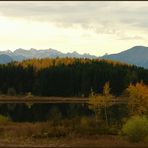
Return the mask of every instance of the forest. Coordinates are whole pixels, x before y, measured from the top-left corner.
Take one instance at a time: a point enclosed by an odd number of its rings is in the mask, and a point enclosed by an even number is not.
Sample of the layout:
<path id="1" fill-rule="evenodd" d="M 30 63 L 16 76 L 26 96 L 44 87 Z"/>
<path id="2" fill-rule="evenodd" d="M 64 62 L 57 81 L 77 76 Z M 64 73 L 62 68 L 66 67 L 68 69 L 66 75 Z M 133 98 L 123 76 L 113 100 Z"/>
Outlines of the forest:
<path id="1" fill-rule="evenodd" d="M 137 82 L 143 81 L 146 84 L 148 84 L 148 70 L 141 67 L 137 67 L 133 65 L 129 65 L 117 62 L 112 62 L 114 61 L 96 59 L 92 60 L 88 59 L 64 58 L 60 58 L 52 59 L 46 58 L 48 59 L 34 59 L 26 60 L 22 62 L 13 62 L 6 65 L 0 65 L 0 90 L 1 94 L 8 94 L 12 89 L 14 93 L 19 94 L 25 94 L 29 92 L 34 95 L 39 96 L 61 96 L 66 97 L 75 96 L 84 97 L 88 97 L 92 89 L 95 93 L 101 93 L 103 89 L 104 84 L 108 81 L 110 82 L 111 92 L 112 93 L 117 96 L 122 94 L 123 91 L 128 87 L 130 83 L 134 84 Z"/>

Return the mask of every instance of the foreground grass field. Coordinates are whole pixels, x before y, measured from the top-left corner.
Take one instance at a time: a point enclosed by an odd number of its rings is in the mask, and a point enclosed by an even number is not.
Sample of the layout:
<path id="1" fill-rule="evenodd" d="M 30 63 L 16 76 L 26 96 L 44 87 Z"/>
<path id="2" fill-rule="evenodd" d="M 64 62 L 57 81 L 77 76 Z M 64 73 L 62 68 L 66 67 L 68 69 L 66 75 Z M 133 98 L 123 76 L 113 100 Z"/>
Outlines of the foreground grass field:
<path id="1" fill-rule="evenodd" d="M 136 148 L 143 147 L 148 147 L 148 141 L 137 142 L 135 143 L 131 142 L 124 136 L 119 136 L 116 132 L 112 132 L 105 128 L 101 127 L 97 129 L 98 131 L 96 132 L 96 126 L 94 129 L 93 124 L 91 128 L 86 125 L 89 123 L 84 122 L 84 120 L 77 124 L 77 125 L 74 123 L 79 121 L 77 120 L 73 121 L 65 120 L 61 122 L 54 122 L 50 121 L 46 122 L 40 122 L 32 123 L 26 122 L 20 123 L 8 121 L 3 120 L 0 125 L 0 147 L 5 146 L 17 146 L 40 147 L 42 146 L 47 147 L 100 147 L 118 147 L 122 146 L 127 147 L 138 147 Z"/>
<path id="2" fill-rule="evenodd" d="M 132 143 L 125 139 L 117 136 L 107 135 L 104 135 L 100 136 L 96 136 L 78 137 L 71 137 L 53 138 L 42 138 L 44 139 L 27 138 L 25 139 L 21 137 L 10 138 L 0 138 L 0 146 L 12 146 L 23 147 L 21 146 L 30 147 L 42 147 L 40 146 L 47 147 L 122 147 L 130 147 L 143 148 L 141 147 L 147 148 L 148 146 L 148 144 L 146 143 L 141 142 L 137 143 Z"/>

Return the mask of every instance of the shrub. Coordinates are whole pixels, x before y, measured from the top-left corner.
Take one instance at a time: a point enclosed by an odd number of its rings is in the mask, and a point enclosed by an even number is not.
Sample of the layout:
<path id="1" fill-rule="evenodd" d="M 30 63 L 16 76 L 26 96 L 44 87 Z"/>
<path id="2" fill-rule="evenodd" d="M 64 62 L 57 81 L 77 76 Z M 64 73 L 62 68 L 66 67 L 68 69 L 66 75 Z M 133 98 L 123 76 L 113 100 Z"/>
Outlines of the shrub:
<path id="1" fill-rule="evenodd" d="M 37 138 L 47 138 L 56 137 L 60 137 L 69 136 L 67 135 L 71 134 L 72 130 L 71 128 L 63 125 L 57 125 L 53 126 L 55 125 L 51 122 L 47 122 L 45 123 L 36 123 L 32 126 L 33 132 L 29 135 L 32 135 L 32 137 Z"/>
<path id="2" fill-rule="evenodd" d="M 131 118 L 125 123 L 125 124 L 122 129 L 122 133 L 128 137 L 130 141 L 137 142 L 141 141 L 142 140 L 147 136 L 148 136 L 148 119 L 145 117 L 135 116 Z"/>
<path id="3" fill-rule="evenodd" d="M 106 125 L 105 123 L 104 125 L 104 121 L 100 119 L 99 118 L 97 122 L 94 117 L 82 117 L 80 121 L 80 125 L 77 127 L 77 131 L 79 134 L 86 135 L 102 134 L 104 134 L 108 133 L 108 129 Z"/>
<path id="4" fill-rule="evenodd" d="M 10 120 L 8 117 L 1 115 L 0 116 L 0 124 L 5 124 L 11 121 Z"/>
<path id="5" fill-rule="evenodd" d="M 8 95 L 16 95 L 16 90 L 13 88 L 9 88 L 7 92 Z"/>
<path id="6" fill-rule="evenodd" d="M 87 128 L 86 129 L 91 127 L 91 128 L 96 126 L 97 122 L 96 124 L 95 118 L 91 117 L 82 117 L 80 121 L 80 124 L 83 128 Z"/>

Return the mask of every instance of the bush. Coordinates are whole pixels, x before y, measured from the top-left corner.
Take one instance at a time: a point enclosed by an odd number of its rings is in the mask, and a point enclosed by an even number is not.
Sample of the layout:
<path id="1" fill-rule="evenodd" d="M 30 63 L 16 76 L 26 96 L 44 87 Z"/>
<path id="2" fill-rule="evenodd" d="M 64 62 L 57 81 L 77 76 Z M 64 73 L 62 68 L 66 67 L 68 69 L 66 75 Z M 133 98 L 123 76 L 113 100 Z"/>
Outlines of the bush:
<path id="1" fill-rule="evenodd" d="M 135 116 L 131 118 L 130 118 L 125 124 L 122 129 L 122 133 L 128 137 L 130 141 L 137 142 L 141 141 L 142 140 L 146 137 L 148 136 L 148 119 L 145 117 Z"/>
<path id="2" fill-rule="evenodd" d="M 13 88 L 9 88 L 7 92 L 8 95 L 16 95 L 16 90 Z"/>
<path id="3" fill-rule="evenodd" d="M 10 120 L 8 117 L 1 115 L 0 116 L 0 124 L 5 124 L 11 121 Z"/>
<path id="4" fill-rule="evenodd" d="M 94 117 L 82 117 L 80 121 L 80 124 L 77 128 L 77 133 L 84 135 L 91 135 L 102 134 L 106 134 L 108 133 L 108 129 L 106 125 L 105 123 L 104 125 L 104 121 L 100 119 L 97 121 L 96 121 Z"/>
<path id="5" fill-rule="evenodd" d="M 80 124 L 82 128 L 87 129 L 96 127 L 97 123 L 95 119 L 96 118 L 90 117 L 82 117 L 80 121 Z"/>

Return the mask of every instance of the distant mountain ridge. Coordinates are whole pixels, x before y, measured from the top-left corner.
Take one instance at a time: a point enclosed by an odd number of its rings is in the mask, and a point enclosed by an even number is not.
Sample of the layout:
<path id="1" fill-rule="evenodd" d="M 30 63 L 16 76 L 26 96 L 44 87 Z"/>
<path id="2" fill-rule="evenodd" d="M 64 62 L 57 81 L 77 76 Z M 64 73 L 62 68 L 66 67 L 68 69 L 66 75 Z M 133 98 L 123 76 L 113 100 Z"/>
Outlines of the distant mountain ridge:
<path id="1" fill-rule="evenodd" d="M 87 54 L 80 54 L 75 51 L 73 52 L 63 53 L 57 50 L 51 48 L 43 50 L 39 50 L 31 48 L 30 50 L 26 50 L 21 48 L 17 49 L 13 52 L 11 50 L 1 51 L 0 52 L 0 63 L 3 64 L 8 63 L 12 61 L 21 61 L 26 59 L 39 58 L 48 58 L 65 57 L 69 57 L 82 58 L 95 59 L 93 58 L 107 59 L 111 59 L 111 60 L 123 62 L 129 64 L 133 64 L 137 66 L 143 67 L 148 69 L 148 47 L 142 46 L 134 46 L 134 47 L 116 54 L 108 54 L 110 55 L 105 54 L 104 56 L 98 57 L 93 55 Z"/>
<path id="2" fill-rule="evenodd" d="M 9 56 L 5 54 L 1 54 L 0 57 L 0 62 L 1 64 L 5 64 L 10 62 L 14 60 Z"/>
<path id="3" fill-rule="evenodd" d="M 109 59 L 122 62 L 130 64 L 134 64 L 134 65 L 146 68 L 148 68 L 148 47 L 142 46 L 135 46 L 129 49 L 116 54 L 105 55 L 99 58 L 104 59 Z"/>
<path id="4" fill-rule="evenodd" d="M 86 54 L 80 54 L 75 51 L 70 53 L 71 52 L 65 53 L 63 53 L 57 50 L 53 49 L 49 48 L 51 49 L 39 50 L 31 48 L 30 50 L 27 50 L 20 48 L 18 50 L 17 48 L 14 52 L 10 51 L 12 50 L 0 51 L 0 55 L 3 55 L 4 54 L 10 57 L 14 61 L 21 61 L 26 59 L 39 58 L 49 58 L 64 57 L 69 57 L 84 58 L 88 58 L 90 59 L 97 58 L 96 56 L 88 54 L 84 53 Z M 0 62 L 1 63 L 6 63 L 10 62 L 9 60 L 4 62 L 1 62 L 1 59 Z"/>

